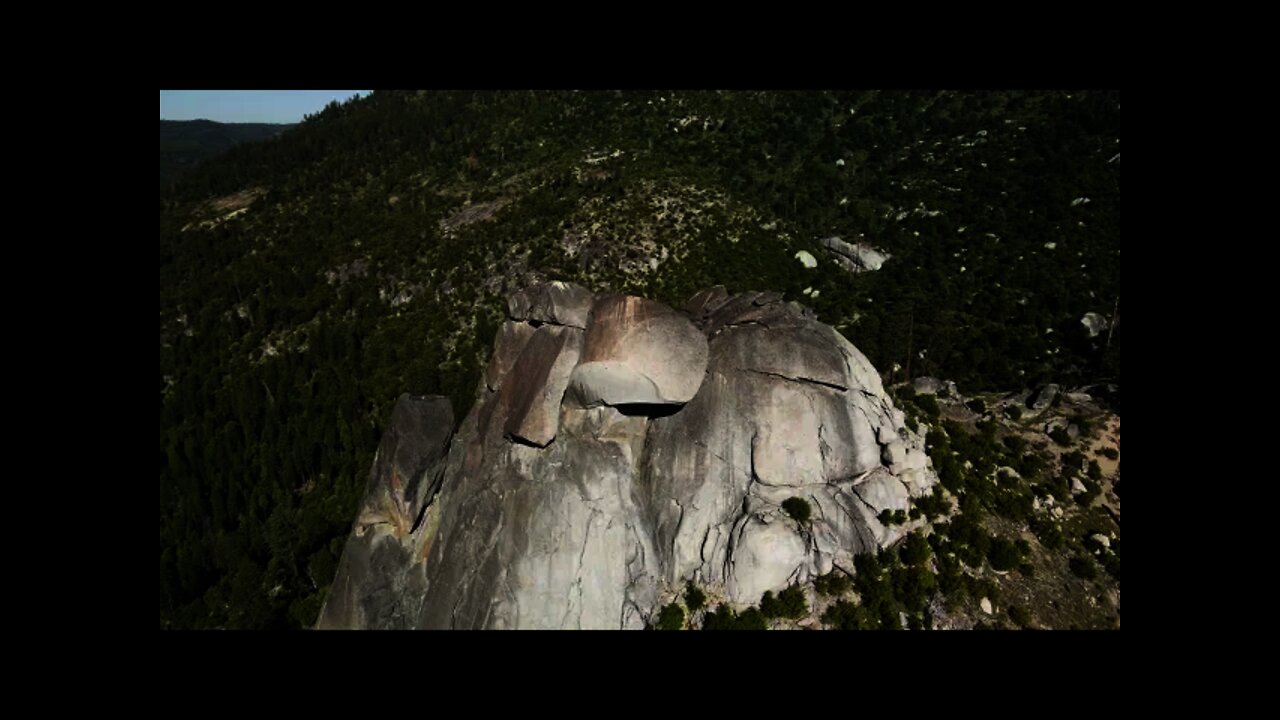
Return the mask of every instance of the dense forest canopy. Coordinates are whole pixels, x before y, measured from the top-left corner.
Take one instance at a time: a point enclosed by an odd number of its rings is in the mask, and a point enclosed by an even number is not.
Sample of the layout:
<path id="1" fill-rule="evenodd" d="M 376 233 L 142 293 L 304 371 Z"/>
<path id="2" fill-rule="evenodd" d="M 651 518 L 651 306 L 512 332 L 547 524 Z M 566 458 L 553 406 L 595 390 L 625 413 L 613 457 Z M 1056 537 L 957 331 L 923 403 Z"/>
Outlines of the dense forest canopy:
<path id="1" fill-rule="evenodd" d="M 678 307 L 699 288 L 772 289 L 809 306 L 858 346 L 891 381 L 936 374 L 974 390 L 1016 390 L 1043 382 L 1119 384 L 1119 325 L 1091 337 L 1080 320 L 1088 312 L 1119 319 L 1119 92 L 1104 91 L 608 92 L 376 92 L 325 108 L 285 134 L 232 148 L 162 187 L 160 201 L 160 379 L 161 627 L 288 628 L 313 624 L 346 537 L 383 424 L 400 392 L 449 395 L 460 420 L 469 408 L 509 291 L 539 279 L 558 279 L 655 298 Z M 833 236 L 868 242 L 891 256 L 879 271 L 853 275 L 839 268 L 818 241 Z M 803 249 L 819 260 L 808 270 L 794 256 Z"/>

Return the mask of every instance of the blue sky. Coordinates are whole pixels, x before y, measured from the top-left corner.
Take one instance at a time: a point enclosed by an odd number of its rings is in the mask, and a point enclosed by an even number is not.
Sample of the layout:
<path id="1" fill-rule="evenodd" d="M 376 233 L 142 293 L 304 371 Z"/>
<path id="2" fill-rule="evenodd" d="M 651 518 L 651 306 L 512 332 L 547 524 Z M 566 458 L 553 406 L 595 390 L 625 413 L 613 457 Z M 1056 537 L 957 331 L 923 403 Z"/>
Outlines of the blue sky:
<path id="1" fill-rule="evenodd" d="M 357 94 L 369 94 L 367 90 L 160 90 L 160 120 L 182 120 L 205 119 L 221 122 L 264 123 L 300 123 L 304 114 L 317 112 L 333 100 L 343 101 Z"/>

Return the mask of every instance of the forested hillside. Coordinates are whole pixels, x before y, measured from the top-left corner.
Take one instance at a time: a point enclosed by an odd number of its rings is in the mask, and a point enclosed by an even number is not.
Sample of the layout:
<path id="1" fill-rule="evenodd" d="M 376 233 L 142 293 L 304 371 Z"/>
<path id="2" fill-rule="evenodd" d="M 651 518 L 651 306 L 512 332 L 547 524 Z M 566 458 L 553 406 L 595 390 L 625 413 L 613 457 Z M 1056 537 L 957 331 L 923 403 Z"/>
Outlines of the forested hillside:
<path id="1" fill-rule="evenodd" d="M 251 142 L 274 137 L 293 127 L 293 124 L 241 123 L 221 123 L 208 120 L 175 121 L 160 120 L 159 134 L 160 148 L 160 171 L 161 191 L 165 192 L 180 175 L 204 160 L 214 156 L 242 142 Z"/>
<path id="2" fill-rule="evenodd" d="M 160 585 L 161 627 L 300 627 L 313 623 L 352 520 L 382 427 L 400 392 L 447 394 L 459 420 L 465 417 L 509 291 L 543 278 L 575 281 L 598 291 L 631 291 L 678 307 L 699 288 L 771 289 L 809 306 L 852 341 L 893 382 L 925 374 L 953 379 L 966 390 L 1014 390 L 1043 382 L 1119 384 L 1119 92 L 379 92 L 329 107 L 278 138 L 231 148 L 162 189 L 160 201 Z M 880 270 L 854 275 L 840 268 L 818 241 L 833 236 L 869 243 L 890 256 Z M 1091 311 L 1113 326 L 1091 337 L 1080 320 Z M 796 260 L 802 250 L 818 259 L 813 269 Z"/>

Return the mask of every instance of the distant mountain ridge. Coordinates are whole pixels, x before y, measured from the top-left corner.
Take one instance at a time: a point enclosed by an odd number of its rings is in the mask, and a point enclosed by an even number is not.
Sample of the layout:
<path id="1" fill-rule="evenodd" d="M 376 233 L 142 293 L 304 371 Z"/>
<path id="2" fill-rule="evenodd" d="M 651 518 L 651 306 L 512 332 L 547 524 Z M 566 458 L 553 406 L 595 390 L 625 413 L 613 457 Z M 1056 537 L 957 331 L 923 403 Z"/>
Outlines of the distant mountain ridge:
<path id="1" fill-rule="evenodd" d="M 222 123 L 204 119 L 181 121 L 161 119 L 159 128 L 160 142 L 160 179 L 162 184 L 171 180 L 198 163 L 243 142 L 253 142 L 275 137 L 297 125 L 295 124 L 248 123 Z"/>

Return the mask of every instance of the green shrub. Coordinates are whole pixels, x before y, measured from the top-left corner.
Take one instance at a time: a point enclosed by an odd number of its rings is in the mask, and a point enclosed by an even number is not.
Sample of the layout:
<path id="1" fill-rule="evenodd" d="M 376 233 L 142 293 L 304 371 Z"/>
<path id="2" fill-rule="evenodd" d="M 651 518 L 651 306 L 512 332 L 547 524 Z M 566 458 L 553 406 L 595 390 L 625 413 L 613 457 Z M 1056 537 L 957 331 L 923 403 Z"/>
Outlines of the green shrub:
<path id="1" fill-rule="evenodd" d="M 736 614 L 730 606 L 722 605 L 715 610 L 706 613 L 702 627 L 703 630 L 767 630 L 767 623 L 761 612 L 753 607 L 747 609 L 740 615 Z"/>
<path id="2" fill-rule="evenodd" d="M 1095 481 L 1100 481 L 1103 476 L 1102 470 L 1096 460 L 1089 460 L 1088 476 Z"/>
<path id="3" fill-rule="evenodd" d="M 893 593 L 896 600 L 913 612 L 919 612 L 923 610 L 925 605 L 937 586 L 936 578 L 932 572 L 921 566 L 904 567 L 900 566 L 895 568 L 892 574 Z"/>
<path id="4" fill-rule="evenodd" d="M 929 494 L 915 500 L 913 509 L 917 509 L 921 511 L 927 519 L 931 519 L 944 513 L 949 510 L 949 505 L 941 489 L 935 487 Z"/>
<path id="5" fill-rule="evenodd" d="M 779 616 L 790 619 L 800 619 L 808 613 L 808 608 L 803 591 L 798 585 L 792 585 L 780 592 L 777 599 L 777 608 Z"/>
<path id="6" fill-rule="evenodd" d="M 1035 452 L 1025 452 L 1014 462 L 1013 466 L 1018 473 L 1025 479 L 1030 480 L 1038 477 L 1045 467 L 1045 462 L 1041 456 Z"/>
<path id="7" fill-rule="evenodd" d="M 1119 459 L 1119 453 L 1117 449 L 1113 447 L 1105 447 L 1101 450 L 1101 454 L 1108 459 L 1113 461 Z"/>
<path id="8" fill-rule="evenodd" d="M 1002 442 L 1010 452 L 1017 454 L 1021 454 L 1026 447 L 1027 443 L 1026 439 L 1018 435 L 1007 435 L 1002 440 Z"/>
<path id="9" fill-rule="evenodd" d="M 1016 405 L 1013 405 L 1006 407 L 1005 412 L 1009 418 L 1016 421 L 1021 419 L 1022 413 L 1022 409 Z"/>
<path id="10" fill-rule="evenodd" d="M 1106 554 L 1103 560 L 1103 565 L 1106 572 L 1114 579 L 1118 582 L 1120 581 L 1120 556 L 1113 554 Z"/>
<path id="11" fill-rule="evenodd" d="M 685 596 L 684 596 L 686 605 L 690 613 L 694 613 L 704 607 L 706 598 L 705 594 L 696 586 L 691 581 L 686 584 Z"/>
<path id="12" fill-rule="evenodd" d="M 1043 520 L 1037 519 L 1031 523 L 1031 529 L 1043 547 L 1050 550 L 1060 549 L 1065 541 L 1061 530 L 1057 523 L 1051 520 Z"/>
<path id="13" fill-rule="evenodd" d="M 981 415 L 986 412 L 986 407 L 984 402 L 980 399 L 974 399 L 965 403 L 966 407 L 976 414 Z"/>
<path id="14" fill-rule="evenodd" d="M 880 604 L 879 609 L 880 629 L 889 630 L 901 630 L 902 628 L 900 613 L 902 612 L 902 608 L 898 603 L 890 601 Z"/>
<path id="15" fill-rule="evenodd" d="M 1096 564 L 1091 558 L 1082 555 L 1078 555 L 1071 558 L 1069 562 L 1069 567 L 1073 574 L 1082 579 L 1089 580 L 1094 580 L 1097 576 L 1097 569 Z"/>
<path id="16" fill-rule="evenodd" d="M 738 616 L 734 629 L 739 630 L 767 630 L 768 627 L 767 622 L 761 611 L 754 607 L 748 607 L 742 614 Z"/>
<path id="17" fill-rule="evenodd" d="M 940 409 L 934 396 L 930 395 L 918 395 L 913 398 L 914 404 L 918 407 L 930 418 L 937 419 L 940 415 Z"/>
<path id="18" fill-rule="evenodd" d="M 992 542 L 987 556 L 992 568 L 998 571 L 1008 571 L 1018 567 L 1022 560 L 1022 554 L 1014 543 L 998 536 Z"/>
<path id="19" fill-rule="evenodd" d="M 1048 433 L 1049 437 L 1058 444 L 1065 447 L 1071 445 L 1071 440 L 1065 427 L 1058 427 Z"/>
<path id="20" fill-rule="evenodd" d="M 834 570 L 826 575 L 819 576 L 814 582 L 815 588 L 820 594 L 830 596 L 839 596 L 849 592 L 852 586 L 852 582 L 848 576 L 839 570 Z"/>
<path id="21" fill-rule="evenodd" d="M 906 511 L 902 509 L 899 509 L 894 512 L 893 517 L 894 523 L 898 525 L 906 524 L 907 520 L 907 515 Z"/>
<path id="22" fill-rule="evenodd" d="M 684 626 L 685 613 L 682 607 L 675 603 L 671 603 L 661 608 L 656 626 L 660 630 L 681 630 Z"/>
<path id="23" fill-rule="evenodd" d="M 811 512 L 811 508 L 808 502 L 801 498 L 793 497 L 784 501 L 782 506 L 789 516 L 801 523 L 805 523 L 809 520 Z"/>
<path id="24" fill-rule="evenodd" d="M 1101 493 L 1101 487 L 1098 483 L 1091 480 L 1082 481 L 1086 491 L 1075 496 L 1075 501 L 1080 505 L 1087 508 Z"/>
<path id="25" fill-rule="evenodd" d="M 1061 456 L 1062 465 L 1064 469 L 1072 471 L 1080 471 L 1084 469 L 1086 459 L 1082 452 L 1076 451 L 1072 451 Z"/>
<path id="26" fill-rule="evenodd" d="M 997 493 L 991 505 L 996 513 L 1002 517 L 1016 521 L 1023 521 L 1033 513 L 1034 499 L 1030 493 L 1021 490 L 1004 488 L 1002 492 Z"/>
<path id="27" fill-rule="evenodd" d="M 772 591 L 766 591 L 763 595 L 759 606 L 760 610 L 764 617 L 772 619 L 781 617 L 782 613 L 780 604 L 777 598 L 773 595 Z"/>
<path id="28" fill-rule="evenodd" d="M 825 611 L 821 617 L 822 622 L 833 629 L 842 630 L 863 630 L 874 629 L 878 624 L 877 618 L 864 607 L 845 600 L 839 600 Z"/>
<path id="29" fill-rule="evenodd" d="M 1030 625 L 1032 619 L 1030 613 L 1023 607 L 1016 605 L 1012 605 L 1007 610 L 1010 619 L 1017 625 L 1024 628 Z"/>
<path id="30" fill-rule="evenodd" d="M 911 532 L 905 539 L 900 550 L 900 557 L 903 563 L 910 565 L 920 565 L 928 561 L 932 555 L 931 548 L 926 538 L 920 532 Z"/>

